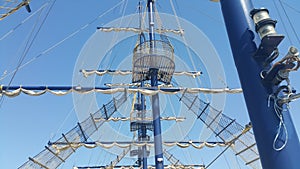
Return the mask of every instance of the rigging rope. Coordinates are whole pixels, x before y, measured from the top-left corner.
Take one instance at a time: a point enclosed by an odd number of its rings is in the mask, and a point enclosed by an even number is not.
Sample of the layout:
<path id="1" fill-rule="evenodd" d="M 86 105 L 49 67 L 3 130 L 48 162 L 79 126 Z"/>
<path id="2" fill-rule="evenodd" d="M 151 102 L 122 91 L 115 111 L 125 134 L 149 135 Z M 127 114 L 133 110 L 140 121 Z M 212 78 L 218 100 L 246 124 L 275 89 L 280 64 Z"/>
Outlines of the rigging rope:
<path id="1" fill-rule="evenodd" d="M 291 27 L 294 34 L 300 46 L 300 40 L 296 31 L 292 23 L 291 22 L 291 21 L 283 5 L 281 0 L 279 0 L 279 2 L 287 19 L 290 25 L 290 27 Z"/>
<path id="2" fill-rule="evenodd" d="M 49 5 L 49 1 L 47 2 L 40 7 L 39 9 L 32 13 L 32 14 L 22 21 L 16 26 L 3 35 L 0 39 L 0 41 L 3 40 L 10 35 L 15 31 L 23 24 L 25 23 L 35 15 L 42 10 L 48 5 Z"/>
<path id="3" fill-rule="evenodd" d="M 287 2 L 283 1 L 280 1 L 283 3 L 288 7 L 298 13 L 300 13 L 300 10 L 298 9 L 297 9 L 291 5 L 290 6 Z"/>
<path id="4" fill-rule="evenodd" d="M 50 140 L 52 140 L 58 133 L 62 133 L 60 131 L 62 130 L 63 126 L 67 121 L 67 120 L 74 111 L 74 109 L 75 111 L 74 106 L 72 106 L 71 110 L 68 112 L 63 121 L 56 131 L 54 135 L 51 136 Z"/>
<path id="5" fill-rule="evenodd" d="M 280 151 L 286 147 L 288 140 L 288 131 L 285 123 L 283 117 L 283 113 L 286 109 L 282 107 L 287 103 L 280 104 L 279 101 L 282 99 L 278 96 L 279 94 L 279 93 L 285 89 L 289 90 L 290 92 L 290 88 L 287 86 L 282 86 L 277 89 L 276 93 L 269 96 L 268 105 L 269 108 L 270 106 L 270 100 L 273 99 L 274 103 L 273 107 L 275 111 L 276 115 L 279 120 L 278 128 L 275 136 L 273 142 L 273 149 L 276 151 Z M 278 142 L 283 142 L 283 143 L 279 148 L 277 145 Z M 291 93 L 287 94 L 287 98 L 293 93 L 289 92 Z M 278 137 L 282 136 L 286 137 L 283 139 Z M 287 108 L 289 107 L 287 104 Z"/>
<path id="6" fill-rule="evenodd" d="M 178 161 L 178 159 L 174 157 L 174 155 L 170 153 L 165 149 L 164 148 L 163 153 L 164 155 L 167 160 L 173 165 L 179 165 L 177 164 L 182 165 L 183 165 L 180 161 L 179 159 Z"/>
<path id="7" fill-rule="evenodd" d="M 277 100 L 275 100 L 274 103 L 274 109 L 279 120 L 280 121 L 278 127 L 276 135 L 273 142 L 273 149 L 277 151 L 282 151 L 280 150 L 284 149 L 287 144 L 288 140 L 288 133 L 287 128 L 283 119 L 283 114 L 282 114 L 284 110 L 284 109 L 277 104 Z M 285 139 L 283 144 L 279 147 L 276 146 L 277 141 L 281 140 L 279 138 L 279 137 L 281 133 L 282 129 L 283 127 L 283 131 L 285 135 Z"/>
<path id="8" fill-rule="evenodd" d="M 73 128 L 61 137 L 53 143 L 61 142 L 69 146 L 62 149 L 58 152 L 53 146 L 45 147 L 45 149 L 38 154 L 22 165 L 19 169 L 38 168 L 42 167 L 43 168 L 56 168 L 60 165 L 73 153 L 74 153 L 77 148 L 71 145 L 74 142 L 86 142 L 88 138 L 96 132 L 98 128 L 102 126 L 103 122 L 94 122 L 94 118 L 100 117 L 104 117 L 108 118 L 112 116 L 122 104 L 126 102 L 127 98 L 127 93 L 125 93 L 119 98 L 114 98 L 100 109 L 82 122 L 79 123 Z"/>
<path id="9" fill-rule="evenodd" d="M 50 7 L 42 21 L 42 22 L 38 27 L 38 22 L 41 16 L 41 10 L 39 16 L 35 23 L 31 32 L 26 43 L 24 50 L 20 58 L 17 66 L 8 84 L 8 86 L 10 86 L 17 73 L 21 66 L 30 49 L 33 44 L 33 43 L 37 37 L 48 16 L 56 1 L 57 0 L 53 0 L 53 2 Z M 0 108 L 4 100 L 3 96 L 1 96 L 0 101 Z M 35 32 L 34 32 L 36 27 L 37 27 L 37 31 Z M 27 0 L 26 3 L 28 3 Z M 32 40 L 31 38 L 32 36 Z"/>
<path id="10" fill-rule="evenodd" d="M 245 128 L 241 133 L 229 142 L 227 143 L 229 143 L 227 147 L 214 159 L 205 167 L 208 168 L 222 155 L 234 144 L 235 144 L 235 141 L 238 141 L 240 137 L 246 133 L 251 129 L 249 128 Z"/>
<path id="11" fill-rule="evenodd" d="M 198 98 L 198 94 L 191 94 L 183 93 L 181 97 L 177 95 L 180 100 L 185 104 L 190 111 L 196 115 L 197 119 L 201 120 L 206 126 L 214 132 L 215 136 L 219 138 L 223 141 L 229 143 L 234 143 L 234 146 L 232 148 L 236 154 L 240 156 L 246 163 L 246 165 L 249 165 L 254 168 L 261 168 L 260 160 L 254 136 L 249 130 L 252 128 L 251 124 L 246 125 L 246 127 L 242 126 L 233 119 L 230 118 L 221 112 L 210 106 L 210 104 L 205 102 Z"/>
<path id="12" fill-rule="evenodd" d="M 172 0 L 170 0 L 170 5 L 171 3 L 172 10 L 175 16 L 177 24 L 178 24 L 179 30 L 182 30 L 182 28 L 178 17 L 176 11 Z M 194 62 L 191 61 L 193 61 L 190 49 L 187 47 L 187 49 L 188 55 L 190 59 L 194 70 L 196 70 L 196 66 L 195 66 Z M 184 35 L 182 35 L 183 41 L 185 46 L 188 46 L 187 41 Z"/>
<path id="13" fill-rule="evenodd" d="M 180 37 L 182 37 L 184 44 L 187 48 L 188 55 L 191 62 L 194 70 L 197 70 L 192 58 L 191 49 L 187 46 L 189 46 L 186 39 L 184 34 Z M 175 16 L 177 24 L 179 28 L 179 30 L 183 30 L 182 29 L 178 16 L 173 3 L 173 0 L 169 0 L 171 5 L 172 10 Z M 201 82 L 199 78 L 196 80 L 199 80 L 200 82 L 201 84 Z M 224 81 L 226 80 L 222 79 L 223 82 L 226 82 Z M 207 97 L 206 95 L 203 96 Z"/>
<path id="14" fill-rule="evenodd" d="M 124 3 L 125 1 L 125 5 L 123 5 L 123 9 L 122 14 L 120 21 L 117 26 L 120 26 L 122 24 L 126 10 L 126 6 L 128 5 L 128 0 L 123 0 Z M 110 42 L 109 48 L 110 48 L 114 47 L 112 46 L 116 44 L 115 42 L 116 42 L 118 38 L 118 34 L 114 33 L 114 36 L 113 36 L 111 41 Z M 117 56 L 112 56 L 112 62 L 111 60 L 110 64 L 104 64 L 106 65 L 106 69 L 108 69 L 112 66 L 113 62 L 116 57 Z M 110 49 L 109 54 L 108 56 L 112 54 L 112 49 L 111 51 Z"/>
<path id="15" fill-rule="evenodd" d="M 184 127 L 183 126 L 182 127 L 180 123 L 176 123 L 177 125 L 177 130 L 178 130 L 181 137 L 182 138 L 184 138 L 190 140 L 192 139 L 190 138 L 188 134 L 187 136 L 184 130 L 183 132 Z M 186 161 L 191 161 L 193 159 L 191 154 L 190 151 L 186 150 L 182 150 L 182 151 L 184 155 L 184 159 L 185 157 Z M 174 108 L 170 97 L 168 97 L 169 102 L 171 106 L 171 111 L 175 117 L 176 115 L 175 111 L 176 112 Z"/>
<path id="16" fill-rule="evenodd" d="M 86 24 L 82 26 L 78 29 L 60 41 L 56 43 L 50 47 L 46 49 L 28 61 L 19 67 L 19 69 L 21 69 L 34 61 L 44 55 L 51 51 L 63 43 L 67 40 L 73 37 L 80 32 L 88 27 L 99 19 L 106 15 L 107 14 L 112 11 L 120 5 L 123 1 L 121 1 L 114 6 L 95 18 Z M 1 76 L 0 80 L 2 80 L 8 76 L 9 76 L 15 72 L 16 70 L 16 69 L 6 74 L 2 77 Z"/>
<path id="17" fill-rule="evenodd" d="M 283 21 L 283 19 L 281 15 L 278 7 L 275 1 L 276 0 L 273 0 L 273 3 L 275 7 L 280 19 L 283 24 L 282 23 L 285 33 L 286 31 L 286 34 L 290 43 L 291 46 L 293 44 L 288 31 L 286 26 Z"/>

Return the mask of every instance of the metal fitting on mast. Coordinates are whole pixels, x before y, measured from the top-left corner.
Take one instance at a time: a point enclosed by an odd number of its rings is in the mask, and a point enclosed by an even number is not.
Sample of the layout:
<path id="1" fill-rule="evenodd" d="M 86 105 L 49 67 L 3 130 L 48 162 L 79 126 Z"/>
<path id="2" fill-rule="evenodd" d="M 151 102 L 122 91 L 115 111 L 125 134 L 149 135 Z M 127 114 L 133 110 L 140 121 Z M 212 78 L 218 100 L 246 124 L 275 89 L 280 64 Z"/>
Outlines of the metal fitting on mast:
<path id="1" fill-rule="evenodd" d="M 261 43 L 258 48 L 254 56 L 256 60 L 263 62 L 264 65 L 266 65 L 273 61 L 275 59 L 273 54 L 274 52 L 276 53 L 278 45 L 280 44 L 284 37 L 284 35 L 277 34 L 275 28 L 277 21 L 270 18 L 268 9 L 262 8 L 258 9 L 255 9 L 251 10 L 250 15 L 254 22 L 255 26 L 255 31 L 259 34 L 261 41 Z"/>
<path id="2" fill-rule="evenodd" d="M 270 18 L 268 9 L 262 8 L 260 9 L 253 9 L 250 13 L 251 16 L 255 24 L 255 28 L 257 33 L 259 34 L 261 39 L 268 35 L 273 35 L 277 34 L 275 28 L 277 21 Z"/>
<path id="3" fill-rule="evenodd" d="M 277 62 L 267 71 L 263 71 L 261 72 L 261 76 L 263 80 L 263 83 L 266 84 L 278 85 L 283 81 L 288 79 L 289 77 L 289 72 L 298 70 L 300 66 L 300 61 L 298 49 L 294 47 L 290 47 L 288 52 L 284 58 Z"/>

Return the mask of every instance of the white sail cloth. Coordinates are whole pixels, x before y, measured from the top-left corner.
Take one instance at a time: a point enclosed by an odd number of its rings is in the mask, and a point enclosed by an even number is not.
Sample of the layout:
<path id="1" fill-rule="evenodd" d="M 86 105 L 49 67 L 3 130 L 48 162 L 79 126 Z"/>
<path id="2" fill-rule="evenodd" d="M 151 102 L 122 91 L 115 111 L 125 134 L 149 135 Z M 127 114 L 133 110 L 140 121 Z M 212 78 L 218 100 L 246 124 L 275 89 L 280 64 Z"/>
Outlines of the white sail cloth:
<path id="1" fill-rule="evenodd" d="M 147 118 L 141 119 L 143 118 L 138 118 L 122 117 L 111 117 L 107 119 L 103 118 L 99 119 L 95 119 L 94 118 L 95 122 L 101 121 L 105 121 L 107 122 L 112 121 L 114 122 L 123 121 L 138 120 L 136 121 L 143 120 L 153 120 L 153 118 Z M 185 120 L 185 118 L 183 117 L 161 117 L 161 120 L 172 121 L 181 122 Z"/>
<path id="2" fill-rule="evenodd" d="M 23 93 L 27 95 L 34 96 L 38 96 L 42 95 L 46 93 L 50 93 L 59 96 L 61 96 L 74 92 L 82 94 L 87 94 L 95 92 L 95 93 L 108 94 L 112 94 L 120 92 L 135 93 L 139 92 L 145 95 L 149 96 L 154 95 L 159 93 L 164 94 L 172 94 L 183 93 L 196 94 L 203 93 L 210 94 L 229 93 L 231 94 L 242 93 L 242 89 L 238 88 L 236 89 L 222 88 L 218 89 L 198 88 L 144 88 L 120 88 L 122 87 L 116 88 L 104 88 L 100 89 L 94 88 L 90 88 L 81 90 L 80 88 L 71 88 L 68 90 L 51 90 L 47 88 L 43 90 L 30 90 L 26 89 L 21 86 L 17 89 L 13 90 L 2 90 L 2 88 L 0 88 L 0 95 L 4 95 L 10 97 L 15 97 Z"/>
<path id="3" fill-rule="evenodd" d="M 83 70 L 85 69 L 81 70 L 82 73 L 84 77 L 87 77 L 95 74 L 99 76 L 102 76 L 106 74 L 111 75 L 120 75 L 124 76 L 127 75 L 131 75 L 132 73 L 132 71 L 128 70 L 118 70 L 114 71 L 104 70 Z M 196 78 L 196 77 L 201 75 L 203 73 L 199 71 L 191 72 L 185 71 L 181 71 L 179 72 L 174 72 L 174 74 L 172 75 L 179 76 L 184 76 L 182 75 L 190 76 L 194 78 Z"/>
<path id="4" fill-rule="evenodd" d="M 58 154 L 62 151 L 70 148 L 70 146 L 75 149 L 79 148 L 79 147 L 83 146 L 86 148 L 94 148 L 99 147 L 107 149 L 109 149 L 113 147 L 126 148 L 133 147 L 131 146 L 141 147 L 143 146 L 154 147 L 154 143 L 137 143 L 133 142 L 133 143 L 122 144 L 115 142 L 109 143 L 95 142 L 93 143 L 72 143 L 64 145 L 54 144 L 51 145 L 52 148 L 56 149 L 56 153 Z M 224 147 L 230 145 L 229 143 L 215 143 L 203 142 L 199 144 L 200 143 L 195 143 L 192 141 L 188 141 L 187 143 L 173 142 L 163 142 L 163 145 L 169 147 L 177 146 L 181 148 L 187 148 L 191 146 L 194 148 L 199 149 L 201 149 L 205 147 L 212 148 L 217 147 L 215 146 L 220 146 Z"/>

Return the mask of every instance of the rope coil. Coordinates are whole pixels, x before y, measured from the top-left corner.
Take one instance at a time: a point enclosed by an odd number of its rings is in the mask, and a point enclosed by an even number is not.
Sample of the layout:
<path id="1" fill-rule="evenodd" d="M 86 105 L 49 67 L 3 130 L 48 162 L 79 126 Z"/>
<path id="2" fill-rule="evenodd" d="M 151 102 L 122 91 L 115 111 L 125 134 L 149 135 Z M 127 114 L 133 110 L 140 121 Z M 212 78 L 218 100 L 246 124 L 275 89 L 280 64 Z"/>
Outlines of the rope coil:
<path id="1" fill-rule="evenodd" d="M 272 98 L 274 100 L 274 104 L 273 107 L 275 111 L 276 115 L 279 120 L 279 122 L 276 134 L 273 141 L 273 148 L 275 151 L 279 151 L 283 150 L 286 146 L 288 141 L 288 131 L 286 125 L 284 121 L 283 112 L 290 108 L 289 107 L 288 103 L 286 103 L 280 104 L 279 102 L 282 98 L 278 96 L 280 92 L 287 88 L 288 92 L 284 97 L 290 97 L 291 93 L 292 94 L 291 90 L 289 86 L 280 86 L 276 92 L 274 94 L 269 96 L 268 101 L 268 107 L 270 107 L 270 102 Z M 277 144 L 279 141 L 283 141 L 283 143 L 282 145 L 278 147 Z M 280 135 L 285 136 L 284 140 L 282 140 L 280 139 Z M 282 108 L 284 107 L 285 104 L 286 106 L 286 108 Z"/>

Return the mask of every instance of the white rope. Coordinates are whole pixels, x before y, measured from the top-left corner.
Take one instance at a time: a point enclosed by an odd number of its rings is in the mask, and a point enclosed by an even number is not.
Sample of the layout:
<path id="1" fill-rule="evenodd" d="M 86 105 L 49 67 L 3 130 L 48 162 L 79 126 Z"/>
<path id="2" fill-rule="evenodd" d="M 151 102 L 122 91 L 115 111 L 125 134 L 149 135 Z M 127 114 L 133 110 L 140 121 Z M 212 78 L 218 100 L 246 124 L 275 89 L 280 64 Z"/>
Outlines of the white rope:
<path id="1" fill-rule="evenodd" d="M 182 30 L 182 26 L 181 25 L 176 11 L 172 0 L 170 0 L 170 5 L 171 3 L 172 10 L 175 16 L 177 24 L 178 24 L 179 30 Z M 189 58 L 191 61 L 193 68 L 196 69 L 195 63 L 193 62 L 192 55 L 190 50 L 191 49 L 187 47 L 187 50 Z M 188 46 L 187 41 L 183 33 L 182 35 L 183 41 L 185 46 Z"/>
<path id="2" fill-rule="evenodd" d="M 278 117 L 280 122 L 279 123 L 276 135 L 273 141 L 273 149 L 277 151 L 282 151 L 280 150 L 284 149 L 287 144 L 288 140 L 288 133 L 287 128 L 284 122 L 283 116 L 282 114 L 284 110 L 285 112 L 285 109 L 284 109 L 277 104 L 278 99 L 274 99 L 274 109 L 276 113 L 277 117 Z M 285 135 L 285 139 L 283 145 L 279 147 L 276 146 L 276 144 L 278 140 L 281 133 L 282 127 L 283 129 L 283 131 Z"/>
<path id="3" fill-rule="evenodd" d="M 184 34 L 181 35 L 181 36 L 183 40 L 184 45 L 186 46 L 186 51 L 187 49 L 188 56 L 192 64 L 194 70 L 196 70 L 196 66 L 194 61 L 193 60 L 191 52 L 191 49 L 187 46 L 189 46 L 186 39 Z M 180 23 L 179 18 L 175 9 L 175 7 L 173 3 L 173 0 L 169 0 L 171 5 L 172 10 L 175 16 L 176 21 L 180 31 L 181 29 L 182 31 L 182 27 Z M 200 78 L 197 78 L 197 82 L 198 80 L 201 84 L 201 82 Z M 207 98 L 207 97 L 205 94 L 204 96 Z"/>

